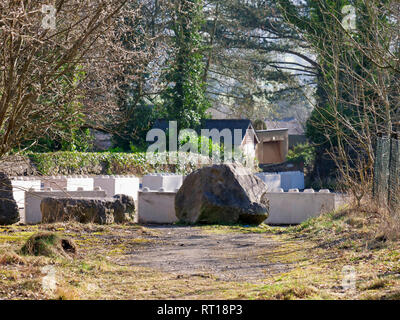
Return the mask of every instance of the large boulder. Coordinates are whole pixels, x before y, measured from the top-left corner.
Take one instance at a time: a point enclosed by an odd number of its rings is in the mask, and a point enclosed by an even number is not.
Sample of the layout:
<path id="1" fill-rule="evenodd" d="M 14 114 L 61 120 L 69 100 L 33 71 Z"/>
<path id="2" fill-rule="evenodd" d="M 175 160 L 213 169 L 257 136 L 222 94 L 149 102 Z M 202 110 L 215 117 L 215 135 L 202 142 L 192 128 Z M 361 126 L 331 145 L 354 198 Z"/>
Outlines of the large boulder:
<path id="1" fill-rule="evenodd" d="M 240 164 L 225 164 L 221 165 L 215 165 L 200 169 L 187 176 L 177 194 L 175 200 L 176 217 L 182 222 L 191 224 L 198 223 L 220 223 L 229 224 L 234 223 L 259 224 L 268 218 L 269 202 L 266 196 L 267 187 L 262 180 L 253 175 L 251 171 Z"/>
<path id="2" fill-rule="evenodd" d="M 133 198 L 125 195 L 118 195 L 113 198 L 44 198 L 41 203 L 42 222 L 49 223 L 67 221 L 75 221 L 83 223 L 90 223 L 107 224 L 128 222 L 133 221 L 134 217 L 135 207 Z"/>
<path id="3" fill-rule="evenodd" d="M 20 221 L 19 209 L 13 195 L 11 182 L 7 175 L 1 172 L 0 173 L 0 225 L 8 225 L 16 223 Z"/>

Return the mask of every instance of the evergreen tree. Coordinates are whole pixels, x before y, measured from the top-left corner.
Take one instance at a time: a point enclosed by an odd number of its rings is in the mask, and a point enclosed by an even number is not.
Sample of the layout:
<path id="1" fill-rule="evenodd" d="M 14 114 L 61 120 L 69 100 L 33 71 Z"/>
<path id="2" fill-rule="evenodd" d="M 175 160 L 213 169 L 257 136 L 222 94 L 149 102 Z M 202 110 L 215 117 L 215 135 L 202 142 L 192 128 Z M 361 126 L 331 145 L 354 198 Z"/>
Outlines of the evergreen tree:
<path id="1" fill-rule="evenodd" d="M 206 117 L 206 112 L 210 105 L 205 95 L 205 83 L 203 79 L 204 69 L 204 49 L 203 40 L 200 31 L 204 22 L 203 17 L 203 9 L 202 0 L 175 0 L 173 4 L 174 11 L 172 16 L 173 44 L 173 49 L 175 53 L 166 76 L 166 80 L 169 85 L 162 95 L 163 105 L 166 115 L 169 120 L 177 120 L 179 128 L 195 128 L 200 124 L 200 120 Z"/>

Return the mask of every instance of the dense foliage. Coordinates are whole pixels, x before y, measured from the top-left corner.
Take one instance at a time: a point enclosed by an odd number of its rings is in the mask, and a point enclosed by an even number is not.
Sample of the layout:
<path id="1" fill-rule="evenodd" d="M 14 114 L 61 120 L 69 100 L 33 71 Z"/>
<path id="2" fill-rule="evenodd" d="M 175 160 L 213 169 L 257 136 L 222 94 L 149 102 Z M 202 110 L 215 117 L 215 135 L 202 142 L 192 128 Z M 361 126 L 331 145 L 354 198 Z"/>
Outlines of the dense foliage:
<path id="1" fill-rule="evenodd" d="M 175 54 L 169 66 L 169 69 L 165 77 L 168 87 L 162 94 L 162 102 L 167 120 L 176 120 L 178 123 L 178 128 L 195 128 L 199 126 L 201 119 L 206 118 L 206 112 L 210 105 L 205 95 L 205 83 L 203 78 L 204 68 L 204 53 L 203 40 L 200 32 L 203 22 L 203 0 L 180 0 L 175 2 L 172 27 L 174 33 L 173 38 L 173 46 L 175 50 Z"/>

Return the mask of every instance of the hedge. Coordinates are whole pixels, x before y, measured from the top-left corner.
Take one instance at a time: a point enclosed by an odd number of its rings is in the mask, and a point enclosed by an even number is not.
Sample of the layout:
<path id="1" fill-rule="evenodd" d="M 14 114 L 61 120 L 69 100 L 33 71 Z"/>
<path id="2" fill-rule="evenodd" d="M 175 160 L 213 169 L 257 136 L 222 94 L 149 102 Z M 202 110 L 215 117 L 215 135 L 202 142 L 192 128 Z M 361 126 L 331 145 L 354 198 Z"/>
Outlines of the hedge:
<path id="1" fill-rule="evenodd" d="M 156 154 L 150 159 L 146 158 L 146 153 L 135 153 L 87 152 L 66 152 L 37 153 L 27 153 L 26 156 L 28 156 L 40 174 L 45 175 L 92 174 L 132 174 L 140 176 L 154 172 L 166 172 L 187 174 L 203 166 L 208 164 L 209 159 L 202 158 L 204 161 L 200 163 L 199 158 L 193 154 L 184 153 Z M 177 156 L 177 164 L 170 164 L 163 162 L 163 157 L 170 157 L 173 155 Z"/>

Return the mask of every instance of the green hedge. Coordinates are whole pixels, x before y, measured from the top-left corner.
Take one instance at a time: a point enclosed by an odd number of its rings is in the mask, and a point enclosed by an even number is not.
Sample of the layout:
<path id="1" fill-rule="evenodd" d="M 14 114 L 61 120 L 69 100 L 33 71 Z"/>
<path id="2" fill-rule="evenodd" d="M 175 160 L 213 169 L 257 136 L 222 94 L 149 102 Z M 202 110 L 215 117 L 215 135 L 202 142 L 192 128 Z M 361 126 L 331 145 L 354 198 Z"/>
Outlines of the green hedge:
<path id="1" fill-rule="evenodd" d="M 167 172 L 187 174 L 207 164 L 200 164 L 196 157 L 189 154 L 178 154 L 178 160 L 177 164 L 165 164 L 162 160 L 163 156 L 171 157 L 171 154 L 158 154 L 150 159 L 146 159 L 146 153 L 120 153 L 102 152 L 98 153 L 76 152 L 53 152 L 49 153 L 27 153 L 27 155 L 36 167 L 37 171 L 42 175 L 91 174 L 134 174 L 140 176 L 153 172 Z"/>

